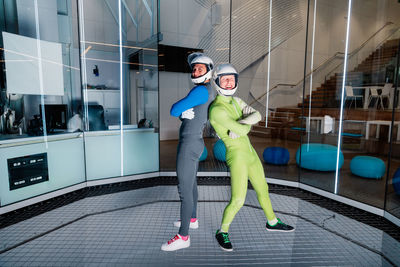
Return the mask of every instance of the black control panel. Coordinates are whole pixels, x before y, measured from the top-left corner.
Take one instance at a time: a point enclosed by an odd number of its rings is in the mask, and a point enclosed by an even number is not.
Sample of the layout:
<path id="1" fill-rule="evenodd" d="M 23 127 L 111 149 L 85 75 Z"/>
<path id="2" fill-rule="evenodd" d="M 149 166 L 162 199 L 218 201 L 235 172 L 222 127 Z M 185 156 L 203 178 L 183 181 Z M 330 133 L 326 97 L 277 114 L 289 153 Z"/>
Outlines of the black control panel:
<path id="1" fill-rule="evenodd" d="M 49 180 L 48 173 L 47 153 L 41 153 L 22 157 L 7 159 L 8 165 L 9 180 L 10 190 L 14 190 L 20 188 Z"/>

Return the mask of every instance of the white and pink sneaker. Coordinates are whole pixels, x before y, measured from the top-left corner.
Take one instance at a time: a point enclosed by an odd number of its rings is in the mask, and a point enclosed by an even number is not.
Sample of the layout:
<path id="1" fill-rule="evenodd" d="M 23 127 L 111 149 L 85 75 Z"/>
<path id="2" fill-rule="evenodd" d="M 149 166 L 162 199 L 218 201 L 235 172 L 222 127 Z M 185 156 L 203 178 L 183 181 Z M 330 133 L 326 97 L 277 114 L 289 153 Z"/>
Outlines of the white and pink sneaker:
<path id="1" fill-rule="evenodd" d="M 189 228 L 192 229 L 198 229 L 199 225 L 198 219 L 196 218 L 192 218 L 190 221 L 190 223 Z M 181 226 L 181 220 L 179 220 L 174 222 L 174 226 L 180 228 Z"/>
<path id="2" fill-rule="evenodd" d="M 173 251 L 189 247 L 190 245 L 190 237 L 189 235 L 186 241 L 181 238 L 183 237 L 178 234 L 177 235 L 166 243 L 165 243 L 161 246 L 161 250 L 166 251 Z"/>

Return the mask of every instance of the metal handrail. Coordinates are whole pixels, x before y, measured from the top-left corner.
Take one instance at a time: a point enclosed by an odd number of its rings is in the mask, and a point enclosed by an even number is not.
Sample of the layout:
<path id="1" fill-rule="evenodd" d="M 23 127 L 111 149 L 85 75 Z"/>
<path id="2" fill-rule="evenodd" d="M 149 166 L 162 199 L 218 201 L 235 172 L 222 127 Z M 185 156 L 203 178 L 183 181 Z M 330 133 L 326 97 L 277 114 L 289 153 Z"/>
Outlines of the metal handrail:
<path id="1" fill-rule="evenodd" d="M 303 80 L 307 78 L 313 73 L 318 71 L 327 64 L 334 59 L 340 55 L 344 55 L 344 53 L 342 52 L 337 52 L 332 56 L 326 60 L 316 68 L 308 73 L 305 77 L 295 84 L 277 84 L 274 86 L 268 91 L 264 93 L 260 96 L 251 102 L 250 105 L 254 104 L 256 102 L 263 97 L 269 92 L 270 92 L 280 86 L 296 86 L 303 82 Z M 374 37 L 387 26 L 394 24 L 393 22 L 386 22 L 385 24 L 372 35 L 358 47 L 351 52 L 349 53 L 349 57 L 351 57 L 358 52 Z M 397 32 L 399 30 L 396 30 L 396 31 L 384 39 L 383 41 L 379 43 L 377 47 L 381 46 L 383 42 L 387 40 Z M 338 68 L 336 66 L 334 69 Z M 329 72 L 330 73 L 333 71 Z"/>
<path id="2" fill-rule="evenodd" d="M 384 43 L 395 34 L 400 30 L 400 28 L 399 28 L 391 34 L 379 43 L 376 47 L 376 49 L 377 49 L 382 46 L 383 42 Z M 334 68 L 333 69 L 333 70 L 326 74 L 325 77 L 331 74 L 336 68 L 342 64 L 341 62 L 340 64 L 339 64 Z M 353 57 L 356 53 L 353 53 L 353 52 L 349 54 L 349 58 Z M 361 48 L 357 51 L 356 51 L 357 53 L 360 49 L 361 51 Z"/>

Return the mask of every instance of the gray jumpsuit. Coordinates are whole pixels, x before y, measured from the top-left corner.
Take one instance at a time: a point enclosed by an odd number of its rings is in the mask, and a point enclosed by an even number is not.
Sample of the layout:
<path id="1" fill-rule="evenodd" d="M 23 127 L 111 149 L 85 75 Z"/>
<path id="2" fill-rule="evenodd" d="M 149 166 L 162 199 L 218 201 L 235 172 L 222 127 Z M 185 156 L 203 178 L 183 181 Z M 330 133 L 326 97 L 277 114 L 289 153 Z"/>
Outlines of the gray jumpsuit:
<path id="1" fill-rule="evenodd" d="M 197 184 L 197 174 L 199 159 L 204 149 L 203 130 L 208 118 L 208 108 L 215 97 L 215 93 L 210 84 L 208 83 L 203 85 L 207 88 L 208 94 L 208 100 L 204 103 L 193 107 L 194 113 L 195 115 L 193 119 L 183 119 L 182 122 L 179 133 L 179 141 L 177 155 L 177 164 L 178 190 L 181 202 L 180 219 L 181 217 L 181 226 L 179 230 L 179 234 L 184 236 L 188 235 L 189 226 L 191 218 L 197 218 L 197 201 L 198 197 Z"/>

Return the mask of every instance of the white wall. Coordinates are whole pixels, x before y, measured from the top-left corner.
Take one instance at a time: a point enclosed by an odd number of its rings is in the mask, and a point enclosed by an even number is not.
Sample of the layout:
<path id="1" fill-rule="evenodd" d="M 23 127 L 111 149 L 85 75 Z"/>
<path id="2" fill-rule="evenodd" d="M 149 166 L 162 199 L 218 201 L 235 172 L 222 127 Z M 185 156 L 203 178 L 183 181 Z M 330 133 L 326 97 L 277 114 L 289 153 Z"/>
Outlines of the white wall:
<path id="1" fill-rule="evenodd" d="M 187 95 L 187 93 L 194 87 L 190 79 L 190 74 L 183 73 L 165 72 L 159 72 L 159 93 L 160 105 L 159 109 L 160 131 L 160 140 L 178 139 L 179 135 L 179 128 L 181 123 L 179 119 L 170 115 L 170 109 L 173 104 Z"/>

